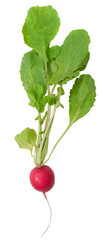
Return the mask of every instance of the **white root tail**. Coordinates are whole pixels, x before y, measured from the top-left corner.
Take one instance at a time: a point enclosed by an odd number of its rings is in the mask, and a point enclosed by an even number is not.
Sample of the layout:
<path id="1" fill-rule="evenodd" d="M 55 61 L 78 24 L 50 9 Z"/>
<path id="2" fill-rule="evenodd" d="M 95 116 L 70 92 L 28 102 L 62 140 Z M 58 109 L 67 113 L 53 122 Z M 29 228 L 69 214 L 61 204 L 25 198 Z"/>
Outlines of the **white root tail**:
<path id="1" fill-rule="evenodd" d="M 50 212 L 50 216 L 49 223 L 46 229 L 41 236 L 41 238 L 42 238 L 49 228 L 51 223 L 52 215 L 52 210 L 49 202 L 45 193 L 43 193 L 44 196 L 48 204 Z"/>

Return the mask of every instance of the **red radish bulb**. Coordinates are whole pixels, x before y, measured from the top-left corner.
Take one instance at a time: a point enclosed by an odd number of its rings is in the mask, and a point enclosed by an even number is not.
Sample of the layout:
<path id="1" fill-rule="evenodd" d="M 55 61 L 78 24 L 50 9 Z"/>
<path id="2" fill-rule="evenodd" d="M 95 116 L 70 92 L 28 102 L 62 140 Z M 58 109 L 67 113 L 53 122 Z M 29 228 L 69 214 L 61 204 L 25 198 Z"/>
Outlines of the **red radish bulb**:
<path id="1" fill-rule="evenodd" d="M 55 181 L 55 176 L 53 171 L 49 166 L 45 165 L 44 165 L 40 167 L 36 167 L 31 170 L 30 175 L 30 180 L 31 184 L 36 190 L 44 193 L 49 191 L 50 190 L 51 190 L 54 185 Z"/>
<path id="2" fill-rule="evenodd" d="M 51 207 L 47 198 L 46 193 L 47 192 L 52 189 L 53 185 L 54 187 L 55 180 L 55 176 L 53 171 L 49 166 L 45 165 L 44 165 L 40 167 L 37 167 L 37 166 L 31 170 L 30 175 L 30 180 L 31 184 L 35 190 L 36 189 L 38 191 L 43 192 L 43 194 L 48 204 L 50 211 L 50 218 L 49 223 L 46 229 L 42 235 L 41 238 L 45 234 L 49 227 L 51 222 L 52 212 Z"/>

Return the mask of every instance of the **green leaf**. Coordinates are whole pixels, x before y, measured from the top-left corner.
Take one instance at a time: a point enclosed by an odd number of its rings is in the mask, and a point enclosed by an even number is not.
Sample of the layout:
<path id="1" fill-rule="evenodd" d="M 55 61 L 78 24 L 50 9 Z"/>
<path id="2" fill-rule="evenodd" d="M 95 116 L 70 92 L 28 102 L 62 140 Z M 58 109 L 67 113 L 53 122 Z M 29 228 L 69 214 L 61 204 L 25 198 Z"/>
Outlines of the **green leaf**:
<path id="1" fill-rule="evenodd" d="M 30 100 L 29 105 L 36 108 L 40 114 L 40 112 L 44 112 L 45 106 L 47 102 L 47 100 L 46 96 L 43 95 L 42 92 L 43 94 L 42 87 L 39 85 L 35 85 L 35 87 L 33 91 L 27 91 L 28 96 Z"/>
<path id="2" fill-rule="evenodd" d="M 51 41 L 56 35 L 59 29 L 60 24 L 60 20 L 59 18 L 56 10 L 51 7 L 53 6 L 48 6 L 40 7 L 36 6 L 29 9 L 28 14 L 25 21 L 22 31 L 24 38 L 25 43 L 32 48 L 40 55 L 42 59 L 45 59 L 45 55 Z"/>
<path id="3" fill-rule="evenodd" d="M 95 101 L 96 93 L 96 89 L 93 78 L 89 75 L 82 75 L 78 78 L 77 78 L 73 86 L 73 87 L 70 92 L 69 101 L 69 108 L 70 124 L 72 124 L 84 116 L 89 112 Z"/>
<path id="4" fill-rule="evenodd" d="M 30 100 L 30 105 L 37 108 L 38 111 L 42 111 L 44 106 L 42 106 L 44 102 L 44 96 L 47 90 L 47 83 L 45 77 L 45 73 L 43 63 L 40 58 L 34 51 L 31 51 L 25 54 L 24 55 L 22 59 L 20 71 L 21 77 L 22 82 L 25 89 L 27 93 Z"/>
<path id="5" fill-rule="evenodd" d="M 57 103 L 58 99 L 58 95 L 52 94 L 51 96 L 47 96 L 47 101 L 49 105 L 55 105 Z"/>
<path id="6" fill-rule="evenodd" d="M 61 48 L 57 45 L 53 46 L 52 47 L 48 49 L 48 56 L 50 61 L 54 59 L 60 54 Z"/>
<path id="7" fill-rule="evenodd" d="M 58 83 L 61 85 L 68 83 L 67 82 L 75 78 L 79 75 L 80 72 L 78 70 L 74 72 L 70 74 L 69 73 L 69 77 L 67 77 L 63 80 Z"/>
<path id="8" fill-rule="evenodd" d="M 35 148 L 36 144 L 37 135 L 35 131 L 35 130 L 29 128 L 25 128 L 27 129 L 24 129 L 21 133 L 16 135 L 15 138 L 15 139 L 19 146 L 21 148 L 30 150 L 32 154 L 33 145 Z"/>
<path id="9" fill-rule="evenodd" d="M 59 103 L 59 106 L 64 109 L 64 105 L 61 103 Z"/>
<path id="10" fill-rule="evenodd" d="M 61 86 L 57 88 L 57 91 L 60 96 L 64 95 L 65 94 L 64 90 L 62 86 Z"/>
<path id="11" fill-rule="evenodd" d="M 85 30 L 81 29 L 82 30 L 75 30 L 70 33 L 65 40 L 62 46 L 61 47 L 61 51 L 60 53 L 54 61 L 55 61 L 56 71 L 51 74 L 50 75 L 49 80 L 50 84 L 60 83 L 61 84 L 65 83 L 70 80 L 74 78 L 76 76 L 78 76 L 80 71 L 84 70 L 87 64 L 89 59 L 89 55 L 88 46 L 90 42 L 90 38 L 88 34 Z M 65 80 L 66 78 L 66 82 Z M 51 70 L 52 72 L 52 69 Z"/>
<path id="12" fill-rule="evenodd" d="M 58 71 L 58 67 L 56 63 L 55 59 L 53 60 L 52 61 L 48 63 L 48 74 L 49 84 L 52 85 L 51 81 L 49 80 L 52 78 L 53 74 L 57 72 Z"/>
<path id="13" fill-rule="evenodd" d="M 21 79 L 23 83 L 24 88 L 29 91 L 30 90 L 34 90 L 32 89 L 36 86 L 34 85 L 37 84 L 41 86 L 42 86 L 43 90 L 44 95 L 45 94 L 47 89 L 47 85 L 45 77 L 45 73 L 43 64 L 40 58 L 34 51 L 30 51 L 25 54 L 24 55 L 22 59 L 20 72 L 21 74 Z"/>

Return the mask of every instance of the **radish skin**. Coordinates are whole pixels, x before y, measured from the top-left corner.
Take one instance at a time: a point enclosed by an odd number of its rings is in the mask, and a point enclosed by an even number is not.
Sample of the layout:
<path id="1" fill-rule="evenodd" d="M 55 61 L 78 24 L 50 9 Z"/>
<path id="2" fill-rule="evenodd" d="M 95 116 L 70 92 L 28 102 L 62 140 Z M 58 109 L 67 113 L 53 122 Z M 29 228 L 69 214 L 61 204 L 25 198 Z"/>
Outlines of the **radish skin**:
<path id="1" fill-rule="evenodd" d="M 55 181 L 55 176 L 53 170 L 48 166 L 46 165 L 44 165 L 40 167 L 36 167 L 31 170 L 30 175 L 30 180 L 31 184 L 37 191 L 44 192 L 44 193 L 49 191 L 50 190 L 51 190 L 54 185 Z"/>

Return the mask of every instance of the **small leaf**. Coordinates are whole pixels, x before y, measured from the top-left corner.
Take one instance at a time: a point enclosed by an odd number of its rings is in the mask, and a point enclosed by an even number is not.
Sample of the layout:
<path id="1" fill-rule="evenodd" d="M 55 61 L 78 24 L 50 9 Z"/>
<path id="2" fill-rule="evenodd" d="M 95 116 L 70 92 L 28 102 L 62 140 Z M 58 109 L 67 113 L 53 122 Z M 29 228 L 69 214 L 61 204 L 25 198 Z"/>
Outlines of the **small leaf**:
<path id="1" fill-rule="evenodd" d="M 55 65 L 57 65 L 57 69 L 54 73 L 50 75 L 49 80 L 50 84 L 55 84 L 59 83 L 61 84 L 65 83 L 70 80 L 74 77 L 78 75 L 80 71 L 84 70 L 88 62 L 90 53 L 89 55 L 88 47 L 90 42 L 90 38 L 88 34 L 85 30 L 81 29 L 82 30 L 75 30 L 71 32 L 70 33 L 66 38 L 64 41 L 63 45 L 61 46 L 61 50 L 59 55 L 58 55 L 54 61 L 55 61 Z M 66 82 L 65 80 L 66 78 Z M 52 69 L 51 70 L 52 72 Z"/>
<path id="2" fill-rule="evenodd" d="M 58 108 L 59 106 L 64 109 L 64 105 L 61 103 L 60 102 Z"/>
<path id="3" fill-rule="evenodd" d="M 51 77 L 52 79 L 53 74 L 57 72 L 58 71 L 58 67 L 56 63 L 55 59 L 53 60 L 52 61 L 48 63 L 48 76 L 50 86 L 52 83 L 50 81 Z"/>
<path id="4" fill-rule="evenodd" d="M 50 61 L 54 59 L 60 54 L 61 48 L 57 45 L 53 46 L 52 47 L 48 49 L 48 57 Z"/>
<path id="5" fill-rule="evenodd" d="M 70 124 L 72 124 L 84 116 L 89 112 L 95 101 L 96 93 L 96 89 L 93 78 L 89 75 L 82 75 L 78 78 L 77 78 L 73 86 L 73 87 L 70 92 L 69 101 L 69 110 L 70 120 Z"/>
<path id="6" fill-rule="evenodd" d="M 60 53 L 61 49 L 57 44 L 56 46 L 52 46 L 52 47 L 48 49 L 48 57 L 50 61 L 48 63 L 48 77 L 50 80 L 52 76 L 58 69 L 58 67 L 56 63 L 55 59 Z"/>
<path id="7" fill-rule="evenodd" d="M 42 112 L 40 113 L 44 112 L 44 109 L 47 102 L 47 100 L 46 96 L 45 96 L 42 94 L 43 90 L 42 92 L 42 87 L 40 85 L 36 85 L 34 90 L 32 91 L 27 91 L 28 96 L 30 100 L 29 105 L 36 108 L 38 111 L 38 112 Z"/>
<path id="8" fill-rule="evenodd" d="M 48 6 L 40 7 L 36 6 L 29 9 L 28 14 L 25 21 L 22 31 L 24 38 L 25 43 L 36 51 L 43 60 L 44 60 L 47 50 L 51 41 L 56 35 L 59 29 L 60 24 L 60 20 L 57 13 L 55 9 L 52 8 L 52 6 Z"/>
<path id="9" fill-rule="evenodd" d="M 22 148 L 27 149 L 31 151 L 32 154 L 33 145 L 34 146 L 36 146 L 36 143 L 37 135 L 35 131 L 35 130 L 29 128 L 25 128 L 27 129 L 24 129 L 21 133 L 16 135 L 15 138 L 15 139 L 21 149 Z"/>
<path id="10" fill-rule="evenodd" d="M 20 71 L 21 77 L 22 82 L 25 89 L 27 93 L 30 100 L 30 102 L 29 104 L 34 107 L 36 107 L 39 112 L 41 111 L 42 113 L 43 106 L 42 106 L 44 102 L 44 94 L 46 93 L 47 87 L 47 83 L 45 77 L 45 73 L 43 63 L 40 58 L 34 51 L 30 51 L 25 54 L 24 55 L 22 59 Z"/>
<path id="11" fill-rule="evenodd" d="M 58 93 L 60 96 L 65 94 L 64 90 L 62 86 L 61 86 L 57 88 Z"/>
<path id="12" fill-rule="evenodd" d="M 58 95 L 52 94 L 51 96 L 47 96 L 47 100 L 49 105 L 55 105 L 57 103 L 58 99 Z"/>

